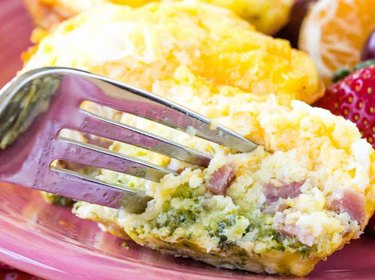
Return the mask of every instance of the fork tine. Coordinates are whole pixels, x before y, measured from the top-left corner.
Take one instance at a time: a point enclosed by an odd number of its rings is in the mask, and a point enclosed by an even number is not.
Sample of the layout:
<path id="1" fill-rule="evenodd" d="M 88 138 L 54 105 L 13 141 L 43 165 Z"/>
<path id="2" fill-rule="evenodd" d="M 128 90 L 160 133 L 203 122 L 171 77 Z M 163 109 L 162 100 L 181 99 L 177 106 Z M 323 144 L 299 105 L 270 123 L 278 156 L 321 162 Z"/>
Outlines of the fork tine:
<path id="1" fill-rule="evenodd" d="M 56 159 L 98 168 L 101 168 L 123 173 L 141 178 L 157 182 L 166 175 L 171 173 L 176 174 L 172 171 L 151 163 L 142 160 L 127 156 L 93 145 L 80 142 L 63 137 L 59 137 L 59 141 L 56 141 L 54 149 L 54 155 Z"/>
<path id="2" fill-rule="evenodd" d="M 220 125 L 212 123 L 209 119 L 202 116 L 184 107 L 142 90 L 93 74 L 80 73 L 80 75 L 86 76 L 89 86 L 92 90 L 87 95 L 88 100 L 114 109 L 120 111 L 128 113 L 154 121 L 173 128 L 181 130 L 205 139 L 225 146 L 240 152 L 252 152 L 257 146 L 257 145 L 238 134 Z M 96 85 L 97 89 L 95 90 L 92 84 Z M 94 92 L 98 93 L 99 88 L 99 94 L 94 94 Z"/>
<path id="3" fill-rule="evenodd" d="M 108 207 L 117 208 L 123 207 L 127 211 L 133 213 L 143 213 L 148 203 L 152 198 L 148 196 L 142 191 L 138 191 L 127 187 L 114 184 L 110 184 L 74 171 L 52 166 L 51 168 L 52 172 L 48 175 L 47 182 L 36 184 L 40 186 L 38 189 L 64 196 L 77 200 L 81 200 L 92 203 Z"/>
<path id="4" fill-rule="evenodd" d="M 88 133 L 94 135 L 129 144 L 171 157 L 183 161 L 196 165 L 207 167 L 211 159 L 209 156 L 174 142 L 155 135 L 151 133 L 111 120 L 102 117 L 84 110 L 83 109 L 84 117 L 80 116 L 82 119 L 81 123 L 76 122 L 68 124 L 71 129 L 76 129 L 81 132 Z"/>

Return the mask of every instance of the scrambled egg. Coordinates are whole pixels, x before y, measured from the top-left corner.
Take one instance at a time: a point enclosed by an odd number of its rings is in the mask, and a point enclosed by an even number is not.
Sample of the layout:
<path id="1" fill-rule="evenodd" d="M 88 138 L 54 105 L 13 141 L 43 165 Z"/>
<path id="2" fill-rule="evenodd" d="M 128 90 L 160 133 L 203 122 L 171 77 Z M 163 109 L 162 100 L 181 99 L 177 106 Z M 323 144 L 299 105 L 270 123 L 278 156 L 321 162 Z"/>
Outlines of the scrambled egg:
<path id="1" fill-rule="evenodd" d="M 236 131 L 260 145 L 253 153 L 232 155 L 223 147 L 133 116 L 108 110 L 101 111 L 107 116 L 149 131 L 157 131 L 159 135 L 214 156 L 209 168 L 201 170 L 163 156 L 124 144 L 115 142 L 110 145 L 111 150 L 135 156 L 177 170 L 184 170 L 179 176 L 167 175 L 159 184 L 101 169 L 98 179 L 144 189 L 153 199 L 141 215 L 80 202 L 75 204 L 73 211 L 79 217 L 99 222 L 110 232 L 149 247 L 177 255 L 189 256 L 222 267 L 269 273 L 292 274 L 300 276 L 308 274 L 319 260 L 324 259 L 360 234 L 374 210 L 375 200 L 374 187 L 374 150 L 361 136 L 355 125 L 322 109 L 314 108 L 304 102 L 312 102 L 320 95 L 319 82 L 315 67 L 306 55 L 291 48 L 286 41 L 273 39 L 258 33 L 246 22 L 224 9 L 202 4 L 175 3 L 171 4 L 154 4 L 135 9 L 112 5 L 102 6 L 62 23 L 53 33 L 42 39 L 38 46 L 28 53 L 24 70 L 45 66 L 62 66 L 75 67 L 101 74 L 142 88 L 188 107 Z M 220 183 L 218 177 L 227 179 Z"/>
<path id="2" fill-rule="evenodd" d="M 37 24 L 44 28 L 48 28 L 53 25 L 62 20 L 73 16 L 99 4 L 108 3 L 114 3 L 134 7 L 138 7 L 153 2 L 171 2 L 176 1 L 194 2 L 198 1 L 224 7 L 229 9 L 252 24 L 261 32 L 268 34 L 274 34 L 288 21 L 290 10 L 294 2 L 293 0 L 24 0 L 27 6 Z"/>

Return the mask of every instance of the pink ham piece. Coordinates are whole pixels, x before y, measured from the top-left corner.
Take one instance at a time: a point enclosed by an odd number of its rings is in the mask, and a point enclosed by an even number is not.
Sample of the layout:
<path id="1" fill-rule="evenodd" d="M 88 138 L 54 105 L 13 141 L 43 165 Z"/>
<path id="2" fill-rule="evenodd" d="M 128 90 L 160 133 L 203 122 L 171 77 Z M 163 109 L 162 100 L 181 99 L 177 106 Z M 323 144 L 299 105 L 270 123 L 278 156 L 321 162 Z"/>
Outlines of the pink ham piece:
<path id="1" fill-rule="evenodd" d="M 276 186 L 270 183 L 265 185 L 264 188 L 264 193 L 266 197 L 266 202 L 268 205 L 273 203 L 282 198 L 282 199 L 291 198 L 297 197 L 301 192 L 301 186 L 305 183 L 303 182 L 291 182 L 291 183 L 280 185 L 282 186 Z"/>
<path id="2" fill-rule="evenodd" d="M 347 212 L 351 218 L 355 220 L 360 224 L 364 223 L 365 215 L 365 206 L 364 197 L 353 190 L 349 188 L 345 188 L 337 191 L 332 196 L 329 203 L 330 209 L 338 213 Z"/>
<path id="3" fill-rule="evenodd" d="M 234 180 L 235 178 L 235 168 L 233 164 L 229 163 L 221 167 L 215 171 L 213 173 L 207 183 L 208 188 L 213 194 L 218 195 L 225 195 L 227 189 Z"/>
<path id="4" fill-rule="evenodd" d="M 294 224 L 285 224 L 285 220 L 286 216 L 284 215 L 275 219 L 275 225 L 276 227 L 282 235 L 286 237 L 287 236 L 296 238 L 299 241 L 304 244 L 308 246 L 312 246 L 315 242 L 315 237 L 309 232 L 305 229 L 300 227 L 293 223 Z"/>

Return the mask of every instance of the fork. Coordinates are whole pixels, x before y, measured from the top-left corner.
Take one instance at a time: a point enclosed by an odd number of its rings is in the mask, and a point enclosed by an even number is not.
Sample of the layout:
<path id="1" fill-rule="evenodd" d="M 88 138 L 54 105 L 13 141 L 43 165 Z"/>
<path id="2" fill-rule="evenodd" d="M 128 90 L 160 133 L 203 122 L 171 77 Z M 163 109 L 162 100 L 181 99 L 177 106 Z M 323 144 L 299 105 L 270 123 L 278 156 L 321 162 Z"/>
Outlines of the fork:
<path id="1" fill-rule="evenodd" d="M 81 106 L 84 101 L 89 101 L 99 105 L 147 119 L 184 132 L 193 132 L 193 136 L 205 139 L 227 147 L 236 152 L 249 152 L 255 149 L 257 145 L 221 125 L 213 124 L 210 120 L 179 105 L 147 92 L 107 78 L 77 69 L 58 67 L 44 67 L 24 73 L 11 80 L 0 92 L 0 181 L 48 192 L 80 201 L 84 201 L 113 208 L 123 208 L 132 213 L 142 213 L 151 199 L 145 192 L 116 184 L 109 184 L 94 177 L 65 167 L 61 164 L 52 164 L 56 161 L 106 169 L 157 182 L 166 175 L 175 172 L 143 160 L 121 154 L 91 143 L 86 143 L 65 137 L 60 133 L 63 128 L 82 133 L 125 143 L 149 150 L 198 166 L 207 167 L 211 159 L 210 156 L 140 129 L 103 117 Z"/>

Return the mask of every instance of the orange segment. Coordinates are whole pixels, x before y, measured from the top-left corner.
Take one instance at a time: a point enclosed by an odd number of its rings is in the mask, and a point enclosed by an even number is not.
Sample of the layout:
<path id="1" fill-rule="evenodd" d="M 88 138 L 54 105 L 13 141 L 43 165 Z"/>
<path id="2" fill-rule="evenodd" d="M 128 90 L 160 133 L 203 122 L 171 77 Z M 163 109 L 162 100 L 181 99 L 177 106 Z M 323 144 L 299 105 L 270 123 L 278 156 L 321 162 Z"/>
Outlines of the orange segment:
<path id="1" fill-rule="evenodd" d="M 330 83 L 333 72 L 343 67 L 354 67 L 359 61 L 362 48 L 368 36 L 375 27 L 375 0 L 319 0 L 317 3 L 311 6 L 301 27 L 301 31 L 299 41 L 299 47 L 303 50 L 309 53 L 316 64 L 319 72 L 323 80 L 326 84 Z"/>

